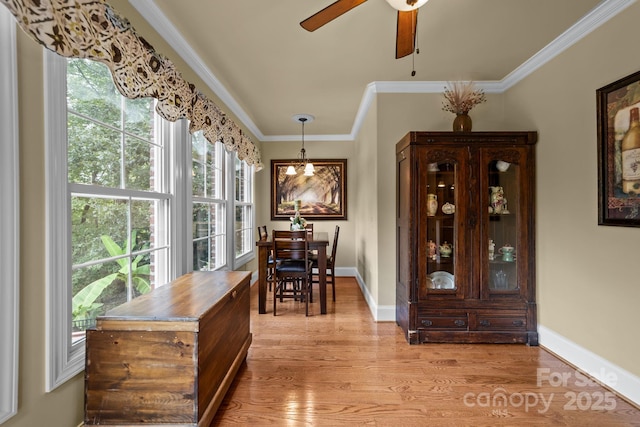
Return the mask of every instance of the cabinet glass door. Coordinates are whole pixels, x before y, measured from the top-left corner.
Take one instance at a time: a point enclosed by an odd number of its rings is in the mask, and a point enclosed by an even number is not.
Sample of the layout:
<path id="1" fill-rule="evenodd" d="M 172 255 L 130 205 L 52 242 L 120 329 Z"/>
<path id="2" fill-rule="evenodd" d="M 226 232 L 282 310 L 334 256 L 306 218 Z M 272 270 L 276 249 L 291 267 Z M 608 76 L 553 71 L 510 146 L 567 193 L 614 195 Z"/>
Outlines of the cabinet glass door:
<path id="1" fill-rule="evenodd" d="M 447 295 L 457 293 L 458 286 L 456 279 L 457 228 L 456 221 L 457 216 L 456 207 L 457 202 L 456 175 L 456 162 L 452 160 L 444 160 L 427 163 L 426 172 L 426 179 L 422 182 L 421 195 L 422 208 L 420 234 L 424 249 L 421 263 L 423 282 L 423 287 L 422 297 L 426 297 L 426 293 Z"/>
<path id="2" fill-rule="evenodd" d="M 519 178 L 520 174 L 519 165 L 502 158 L 498 155 L 485 163 L 487 169 L 488 185 L 483 189 L 486 193 L 486 208 L 488 213 L 486 223 L 486 251 L 480 251 L 485 254 L 488 275 L 485 278 L 486 284 L 490 293 L 512 293 L 519 290 L 518 258 L 519 236 L 519 209 L 520 191 Z"/>

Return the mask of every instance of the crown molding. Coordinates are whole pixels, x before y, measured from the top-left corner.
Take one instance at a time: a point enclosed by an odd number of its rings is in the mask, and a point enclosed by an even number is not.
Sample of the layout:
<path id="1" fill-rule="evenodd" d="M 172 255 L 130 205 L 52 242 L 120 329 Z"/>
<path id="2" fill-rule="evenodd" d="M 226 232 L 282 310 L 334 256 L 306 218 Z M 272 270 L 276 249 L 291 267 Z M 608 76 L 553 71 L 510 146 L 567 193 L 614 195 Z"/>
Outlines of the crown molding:
<path id="1" fill-rule="evenodd" d="M 226 88 L 201 59 L 186 41 L 170 21 L 156 5 L 153 0 L 129 0 L 129 2 L 143 17 L 191 67 L 196 73 L 220 99 L 225 105 L 260 141 L 264 140 L 265 136 L 258 128 L 245 111 Z"/>
<path id="2" fill-rule="evenodd" d="M 573 45 L 600 26 L 637 1 L 635 0 L 605 0 L 600 3 L 591 11 L 571 27 L 505 77 L 501 82 L 504 91 L 509 89 L 539 68 Z"/>
<path id="3" fill-rule="evenodd" d="M 298 135 L 264 135 L 229 92 L 193 50 L 173 25 L 155 4 L 154 0 L 129 0 L 129 2 L 194 70 L 220 99 L 261 142 L 274 141 L 298 141 Z M 479 81 L 475 84 L 487 93 L 503 93 L 616 15 L 638 0 L 603 0 L 591 11 L 563 33 L 499 81 Z M 430 93 L 441 93 L 448 82 L 438 81 L 373 81 L 366 86 L 350 133 L 333 135 L 304 135 L 307 141 L 352 141 L 356 139 L 368 111 L 377 93 L 409 93 L 413 94 Z"/>

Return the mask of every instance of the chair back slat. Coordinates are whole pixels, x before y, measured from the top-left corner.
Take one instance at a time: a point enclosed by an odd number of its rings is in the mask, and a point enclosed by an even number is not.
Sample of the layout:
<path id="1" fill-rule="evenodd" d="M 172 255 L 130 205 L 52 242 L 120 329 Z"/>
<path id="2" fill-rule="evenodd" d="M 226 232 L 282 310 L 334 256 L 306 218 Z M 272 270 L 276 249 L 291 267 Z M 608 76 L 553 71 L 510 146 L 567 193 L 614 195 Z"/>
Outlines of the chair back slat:
<path id="1" fill-rule="evenodd" d="M 266 240 L 268 237 L 268 233 L 266 224 L 262 226 L 258 226 L 258 231 L 259 239 L 262 240 Z"/>
<path id="2" fill-rule="evenodd" d="M 276 258 L 281 261 L 286 260 L 304 260 L 307 258 L 308 244 L 306 240 L 290 240 L 280 239 L 274 241 L 274 251 Z"/>
<path id="3" fill-rule="evenodd" d="M 272 232 L 274 241 L 276 239 L 306 239 L 307 233 L 305 230 L 297 230 L 293 231 L 289 230 L 273 230 Z"/>
<path id="4" fill-rule="evenodd" d="M 276 259 L 280 261 L 285 260 L 302 260 L 306 261 L 308 256 L 308 249 L 307 234 L 306 230 L 289 231 L 281 230 L 273 230 L 273 249 Z"/>
<path id="5" fill-rule="evenodd" d="M 340 228 L 337 224 L 335 227 L 334 237 L 332 247 L 331 257 L 333 262 L 335 263 L 335 261 L 337 250 L 337 246 Z"/>

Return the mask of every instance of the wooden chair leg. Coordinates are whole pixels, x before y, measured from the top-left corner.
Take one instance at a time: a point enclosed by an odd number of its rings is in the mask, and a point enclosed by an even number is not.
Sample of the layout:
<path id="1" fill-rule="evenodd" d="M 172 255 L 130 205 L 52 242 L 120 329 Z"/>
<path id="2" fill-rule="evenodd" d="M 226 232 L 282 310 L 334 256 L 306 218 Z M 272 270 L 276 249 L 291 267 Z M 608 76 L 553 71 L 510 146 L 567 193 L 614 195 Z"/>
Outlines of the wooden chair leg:
<path id="1" fill-rule="evenodd" d="M 276 316 L 276 311 L 277 297 L 279 284 L 277 280 L 275 282 L 274 280 L 273 293 L 273 315 Z"/>
<path id="2" fill-rule="evenodd" d="M 334 271 L 335 270 L 331 269 L 330 278 L 331 276 L 332 294 L 332 298 L 334 303 L 336 301 L 335 286 L 335 278 Z"/>

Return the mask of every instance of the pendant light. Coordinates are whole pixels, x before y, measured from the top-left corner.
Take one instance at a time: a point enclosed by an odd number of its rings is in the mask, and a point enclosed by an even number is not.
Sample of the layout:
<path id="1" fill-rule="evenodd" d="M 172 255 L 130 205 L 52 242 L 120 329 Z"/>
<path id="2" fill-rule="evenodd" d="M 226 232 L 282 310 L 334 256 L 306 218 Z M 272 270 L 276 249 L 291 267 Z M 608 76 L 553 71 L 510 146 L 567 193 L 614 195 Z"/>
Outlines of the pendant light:
<path id="1" fill-rule="evenodd" d="M 289 165 L 286 171 L 286 175 L 297 175 L 296 167 L 304 167 L 304 176 L 313 176 L 315 171 L 312 163 L 306 156 L 306 151 L 304 147 L 304 127 L 306 123 L 313 121 L 314 117 L 310 115 L 306 114 L 298 114 L 293 116 L 293 120 L 297 122 L 301 123 L 302 129 L 302 147 L 298 156 L 298 160 L 296 165 Z"/>

